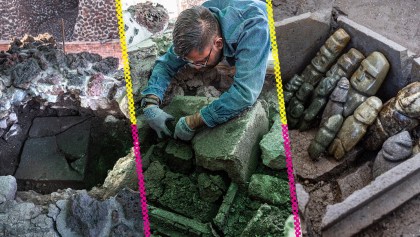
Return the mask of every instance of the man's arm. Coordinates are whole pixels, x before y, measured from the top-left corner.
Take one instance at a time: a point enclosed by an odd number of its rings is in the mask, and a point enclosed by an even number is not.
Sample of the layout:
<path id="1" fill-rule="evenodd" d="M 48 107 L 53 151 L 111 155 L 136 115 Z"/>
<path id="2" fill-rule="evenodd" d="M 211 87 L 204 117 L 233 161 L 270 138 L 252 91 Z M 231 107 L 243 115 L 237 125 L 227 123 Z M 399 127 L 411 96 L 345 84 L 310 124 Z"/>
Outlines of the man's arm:
<path id="1" fill-rule="evenodd" d="M 173 45 L 171 45 L 167 52 L 157 60 L 152 72 L 152 74 L 148 82 L 148 86 L 145 90 L 140 93 L 143 95 L 154 95 L 159 98 L 160 102 L 164 101 L 163 100 L 163 96 L 172 79 L 178 70 L 186 64 L 183 60 L 178 58 L 175 54 L 173 50 Z"/>
<path id="2" fill-rule="evenodd" d="M 241 112 L 255 103 L 262 89 L 265 78 L 266 69 L 270 46 L 270 38 L 267 20 L 265 17 L 260 16 L 247 20 L 244 24 L 244 30 L 239 38 L 235 56 L 236 64 L 235 63 L 236 71 L 233 83 L 229 90 L 222 94 L 219 99 L 214 101 L 209 105 L 200 110 L 200 114 L 204 122 L 207 126 L 212 127 L 225 122 L 236 116 Z"/>

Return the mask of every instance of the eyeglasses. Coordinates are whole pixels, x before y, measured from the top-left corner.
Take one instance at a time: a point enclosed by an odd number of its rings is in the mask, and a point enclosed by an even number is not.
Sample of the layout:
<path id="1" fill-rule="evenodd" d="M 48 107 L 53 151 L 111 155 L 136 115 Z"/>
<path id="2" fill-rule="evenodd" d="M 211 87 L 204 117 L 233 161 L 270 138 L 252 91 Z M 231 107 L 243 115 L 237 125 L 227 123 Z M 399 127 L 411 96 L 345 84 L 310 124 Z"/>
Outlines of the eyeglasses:
<path id="1" fill-rule="evenodd" d="M 202 63 L 198 63 L 188 60 L 185 58 L 184 57 L 182 58 L 181 59 L 186 62 L 191 66 L 204 67 L 206 67 L 211 54 L 213 48 L 212 47 L 208 55 L 205 59 L 205 63 L 203 65 Z"/>

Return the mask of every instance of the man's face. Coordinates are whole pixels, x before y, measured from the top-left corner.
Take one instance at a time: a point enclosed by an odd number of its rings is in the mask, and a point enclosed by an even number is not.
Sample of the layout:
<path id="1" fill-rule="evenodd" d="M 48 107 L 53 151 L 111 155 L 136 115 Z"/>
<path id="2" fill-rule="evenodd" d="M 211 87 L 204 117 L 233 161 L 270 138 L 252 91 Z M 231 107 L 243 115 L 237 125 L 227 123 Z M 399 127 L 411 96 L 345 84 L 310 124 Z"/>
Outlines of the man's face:
<path id="1" fill-rule="evenodd" d="M 223 54 L 222 55 L 223 46 L 223 42 L 222 38 L 218 37 L 215 37 L 215 38 L 210 45 L 209 45 L 201 52 L 198 50 L 194 49 L 185 57 L 187 61 L 191 62 L 193 62 L 188 65 L 197 69 L 213 68 L 214 67 L 221 61 Z"/>

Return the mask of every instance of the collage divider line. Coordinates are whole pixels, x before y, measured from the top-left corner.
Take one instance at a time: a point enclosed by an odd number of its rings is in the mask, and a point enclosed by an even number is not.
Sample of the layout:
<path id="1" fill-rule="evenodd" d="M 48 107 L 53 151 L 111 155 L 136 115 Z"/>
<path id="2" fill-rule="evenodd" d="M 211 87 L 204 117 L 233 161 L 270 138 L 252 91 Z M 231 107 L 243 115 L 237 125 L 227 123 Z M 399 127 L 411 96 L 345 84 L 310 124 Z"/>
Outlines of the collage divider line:
<path id="1" fill-rule="evenodd" d="M 138 130 L 134 104 L 132 85 L 127 47 L 125 34 L 125 30 L 122 12 L 122 7 L 121 0 L 116 0 L 116 12 L 118 20 L 118 24 L 121 46 L 122 57 L 124 68 L 124 75 L 126 83 L 126 90 L 128 102 L 128 106 L 131 124 L 131 128 L 134 148 L 134 152 L 136 165 L 136 169 L 138 180 L 140 198 L 142 213 L 144 234 L 146 237 L 150 237 L 151 234 L 150 229 L 150 225 L 147 205 L 145 185 L 142 164 L 142 160 L 140 150 L 140 144 L 138 134 Z"/>
<path id="2" fill-rule="evenodd" d="M 292 213 L 294 218 L 295 237 L 301 237 L 301 232 L 300 221 L 298 213 L 298 201 L 296 195 L 296 191 L 294 177 L 292 158 L 290 143 L 288 132 L 288 128 L 286 114 L 283 92 L 279 57 L 278 48 L 276 39 L 276 35 L 274 22 L 272 2 L 271 0 L 266 0 L 270 34 L 270 37 L 272 49 L 272 54 L 274 61 L 274 67 L 277 90 L 278 99 L 279 105 L 280 118 L 282 125 L 282 134 L 284 142 L 284 147 L 286 159 L 286 163 L 287 171 L 289 182 L 290 198 L 292 209 Z"/>
<path id="3" fill-rule="evenodd" d="M 144 233 L 146 237 L 150 237 L 150 225 L 147 206 L 146 193 L 145 189 L 141 155 L 140 150 L 140 144 L 138 138 L 138 131 L 134 105 L 134 101 L 132 91 L 132 84 L 128 59 L 128 57 L 122 10 L 121 0 L 116 0 L 116 8 L 121 46 L 122 57 L 124 68 L 124 74 L 125 78 L 129 112 L 130 112 L 131 127 L 134 147 L 134 152 L 136 159 L 136 168 L 138 179 L 142 212 Z M 272 50 L 274 62 L 274 67 L 277 90 L 280 113 L 280 117 L 282 125 L 282 135 L 284 140 L 284 144 L 286 159 L 286 163 L 289 182 L 290 196 L 292 207 L 292 213 L 294 216 L 294 220 L 295 236 L 301 236 L 300 220 L 298 214 L 298 202 L 297 202 L 293 168 L 287 122 L 284 102 L 282 85 L 280 67 L 274 22 L 272 4 L 271 0 L 267 0 L 267 9 Z"/>

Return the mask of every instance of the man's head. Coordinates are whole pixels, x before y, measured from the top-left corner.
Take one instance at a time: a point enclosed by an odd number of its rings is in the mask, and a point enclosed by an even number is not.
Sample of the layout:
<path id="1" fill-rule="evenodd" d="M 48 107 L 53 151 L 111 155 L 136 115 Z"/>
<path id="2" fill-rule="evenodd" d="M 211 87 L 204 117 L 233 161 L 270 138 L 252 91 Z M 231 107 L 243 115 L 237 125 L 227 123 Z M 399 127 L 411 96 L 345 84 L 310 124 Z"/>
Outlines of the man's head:
<path id="1" fill-rule="evenodd" d="M 218 21 L 207 8 L 200 6 L 196 6 L 181 12 L 176 21 L 173 33 L 173 40 L 174 50 L 177 55 L 186 61 L 191 63 L 189 64 L 200 68 L 205 65 L 208 67 L 214 66 L 218 64 L 222 57 L 223 41 Z"/>

